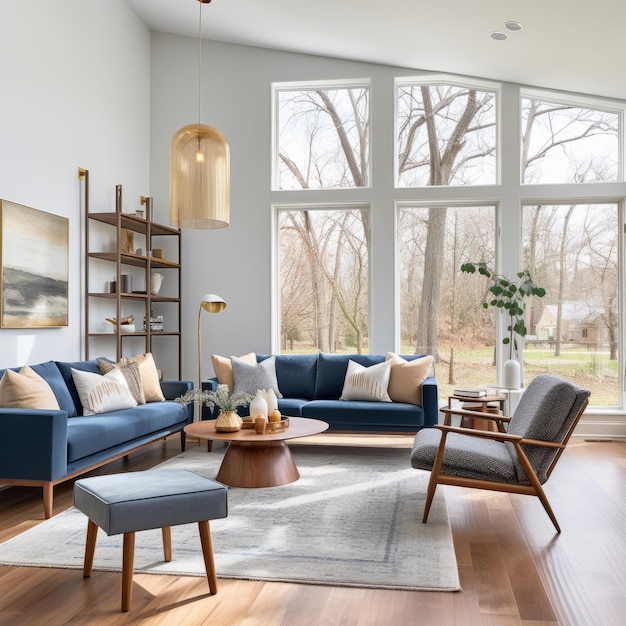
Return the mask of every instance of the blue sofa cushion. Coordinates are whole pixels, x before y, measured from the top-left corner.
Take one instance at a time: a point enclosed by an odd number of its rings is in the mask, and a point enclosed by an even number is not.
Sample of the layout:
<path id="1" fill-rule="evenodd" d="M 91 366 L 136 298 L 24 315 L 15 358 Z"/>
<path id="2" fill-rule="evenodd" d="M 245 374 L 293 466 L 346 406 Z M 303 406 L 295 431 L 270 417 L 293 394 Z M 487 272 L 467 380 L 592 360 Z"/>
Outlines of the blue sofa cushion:
<path id="1" fill-rule="evenodd" d="M 275 365 L 278 384 L 279 389 L 283 397 L 290 398 L 298 398 L 313 399 L 315 396 L 315 386 L 318 354 L 303 354 L 301 355 L 276 355 Z M 272 355 L 257 355 L 257 362 L 260 362 Z"/>
<path id="2" fill-rule="evenodd" d="M 30 366 L 36 373 L 46 380 L 53 392 L 58 402 L 60 410 L 67 412 L 68 416 L 72 416 L 76 415 L 76 407 L 65 382 L 55 362 L 48 361 Z M 19 373 L 20 366 L 15 368 L 9 368 Z M 3 368 L 0 372 L 0 379 L 5 371 Z"/>
<path id="3" fill-rule="evenodd" d="M 83 415 L 82 404 L 78 392 L 74 383 L 71 371 L 72 368 L 93 373 L 101 374 L 96 358 L 88 361 L 70 362 L 55 362 L 60 372 L 73 401 L 74 409 L 72 413 L 67 412 L 69 417 L 73 417 L 79 415 Z"/>
<path id="4" fill-rule="evenodd" d="M 334 354 L 320 353 L 318 357 L 314 399 L 337 399 L 341 396 L 348 364 L 348 360 L 352 360 L 366 367 L 379 363 L 385 360 L 385 355 L 360 355 Z"/>
<path id="5" fill-rule="evenodd" d="M 299 398 L 283 398 L 278 400 L 278 407 L 282 415 L 296 417 L 302 417 L 303 406 L 310 400 Z"/>
<path id="6" fill-rule="evenodd" d="M 68 421 L 67 434 L 67 461 L 70 463 L 93 454 L 133 440 L 187 420 L 187 412 L 186 408 L 172 401 L 166 401 L 145 404 L 136 407 L 92 416 L 78 416 Z"/>
<path id="7" fill-rule="evenodd" d="M 424 411 L 417 405 L 401 403 L 393 403 L 393 410 L 390 410 L 390 403 L 386 402 L 366 401 L 314 400 L 305 404 L 302 408 L 302 417 L 318 419 L 328 422 L 331 430 L 349 431 L 362 430 L 384 432 L 414 432 L 424 425 Z"/>

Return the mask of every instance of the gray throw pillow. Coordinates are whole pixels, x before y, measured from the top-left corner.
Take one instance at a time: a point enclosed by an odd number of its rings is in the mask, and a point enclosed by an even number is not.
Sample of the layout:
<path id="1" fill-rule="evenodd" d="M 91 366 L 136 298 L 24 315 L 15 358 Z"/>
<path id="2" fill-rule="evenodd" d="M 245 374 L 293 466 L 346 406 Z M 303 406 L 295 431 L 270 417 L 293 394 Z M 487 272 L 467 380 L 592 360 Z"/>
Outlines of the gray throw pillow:
<path id="1" fill-rule="evenodd" d="M 278 388 L 275 364 L 275 356 L 272 356 L 258 363 L 252 364 L 233 356 L 231 358 L 234 382 L 233 393 L 245 393 L 254 395 L 258 389 L 267 390 L 272 388 L 278 398 L 283 398 Z"/>

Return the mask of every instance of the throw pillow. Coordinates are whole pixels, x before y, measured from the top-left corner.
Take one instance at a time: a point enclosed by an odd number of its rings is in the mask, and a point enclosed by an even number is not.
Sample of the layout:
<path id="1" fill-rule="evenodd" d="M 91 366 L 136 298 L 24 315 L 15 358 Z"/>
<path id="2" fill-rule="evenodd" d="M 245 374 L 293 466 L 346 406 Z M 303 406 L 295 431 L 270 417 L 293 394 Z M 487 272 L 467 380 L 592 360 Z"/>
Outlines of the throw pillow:
<path id="1" fill-rule="evenodd" d="M 105 374 L 113 369 L 118 368 L 124 375 L 129 387 L 131 394 L 139 406 L 146 403 L 138 363 L 133 360 L 125 364 L 120 363 L 113 363 L 100 357 L 97 361 L 101 373 Z"/>
<path id="2" fill-rule="evenodd" d="M 152 353 L 147 353 L 138 355 L 131 357 L 123 357 L 117 365 L 126 365 L 132 362 L 136 363 L 138 367 L 143 391 L 146 403 L 165 400 L 160 384 L 159 375 Z"/>
<path id="3" fill-rule="evenodd" d="M 9 369 L 5 370 L 0 383 L 0 406 L 4 408 L 47 409 L 59 410 L 59 404 L 51 388 L 45 380 L 27 365 L 22 367 L 19 373 Z"/>
<path id="4" fill-rule="evenodd" d="M 388 352 L 386 356 L 386 361 L 391 363 L 391 372 L 388 390 L 391 401 L 422 405 L 421 385 L 429 374 L 432 368 L 434 360 L 430 354 L 423 357 L 408 361 L 397 355 L 392 352 Z"/>
<path id="5" fill-rule="evenodd" d="M 215 374 L 218 380 L 218 384 L 227 384 L 230 392 L 232 392 L 234 388 L 234 383 L 232 363 L 231 358 L 219 356 L 214 353 L 211 357 Z M 256 364 L 256 354 L 252 352 L 236 358 L 238 358 L 250 364 Z"/>
<path id="6" fill-rule="evenodd" d="M 391 362 L 386 361 L 366 367 L 350 359 L 348 363 L 343 389 L 340 399 L 345 400 L 376 401 L 382 401 L 391 402 L 391 398 L 387 392 L 390 377 L 391 367 Z"/>
<path id="7" fill-rule="evenodd" d="M 72 376 L 78 392 L 85 416 L 134 407 L 137 404 L 131 393 L 123 373 L 117 367 L 104 375 L 83 371 L 72 368 Z"/>
<path id="8" fill-rule="evenodd" d="M 278 398 L 283 398 L 278 388 L 275 365 L 275 356 L 271 356 L 260 363 L 251 364 L 237 357 L 232 357 L 232 363 L 234 383 L 233 393 L 245 393 L 254 395 L 258 389 L 266 390 L 272 389 Z"/>

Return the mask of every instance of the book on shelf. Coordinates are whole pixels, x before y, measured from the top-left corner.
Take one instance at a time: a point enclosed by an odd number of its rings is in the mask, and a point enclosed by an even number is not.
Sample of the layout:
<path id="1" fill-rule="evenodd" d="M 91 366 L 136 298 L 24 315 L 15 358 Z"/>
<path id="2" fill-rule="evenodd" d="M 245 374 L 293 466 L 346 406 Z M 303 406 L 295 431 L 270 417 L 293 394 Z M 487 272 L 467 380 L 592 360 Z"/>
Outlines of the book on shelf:
<path id="1" fill-rule="evenodd" d="M 483 397 L 487 395 L 486 389 L 474 388 L 459 388 L 454 390 L 454 396 L 473 398 L 478 398 Z"/>

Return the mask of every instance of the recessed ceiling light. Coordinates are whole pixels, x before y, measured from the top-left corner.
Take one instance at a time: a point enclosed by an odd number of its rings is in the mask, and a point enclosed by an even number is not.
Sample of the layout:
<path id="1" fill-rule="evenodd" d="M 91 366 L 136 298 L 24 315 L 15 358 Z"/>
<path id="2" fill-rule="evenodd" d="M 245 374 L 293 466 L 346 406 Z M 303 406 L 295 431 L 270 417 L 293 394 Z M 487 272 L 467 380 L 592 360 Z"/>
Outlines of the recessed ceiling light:
<path id="1" fill-rule="evenodd" d="M 493 39 L 499 41 L 505 40 L 507 39 L 507 35 L 505 33 L 497 31 L 492 31 L 489 36 Z"/>
<path id="2" fill-rule="evenodd" d="M 505 28 L 510 31 L 519 31 L 523 29 L 523 24 L 517 21 L 508 21 L 504 23 Z"/>

